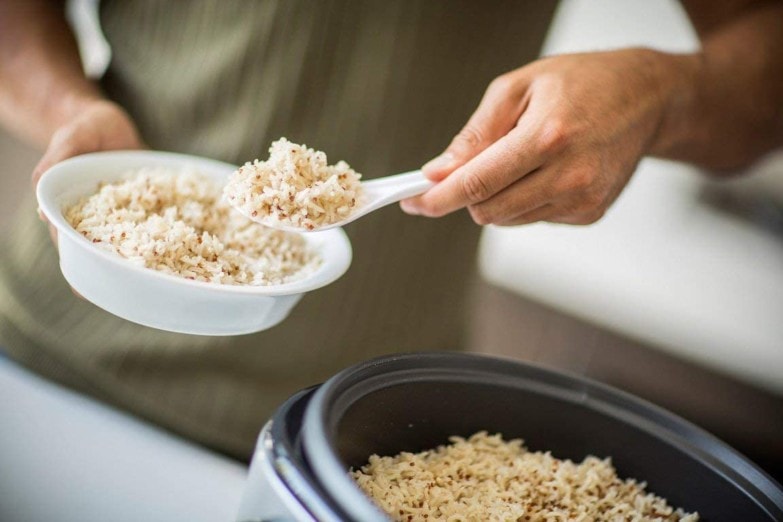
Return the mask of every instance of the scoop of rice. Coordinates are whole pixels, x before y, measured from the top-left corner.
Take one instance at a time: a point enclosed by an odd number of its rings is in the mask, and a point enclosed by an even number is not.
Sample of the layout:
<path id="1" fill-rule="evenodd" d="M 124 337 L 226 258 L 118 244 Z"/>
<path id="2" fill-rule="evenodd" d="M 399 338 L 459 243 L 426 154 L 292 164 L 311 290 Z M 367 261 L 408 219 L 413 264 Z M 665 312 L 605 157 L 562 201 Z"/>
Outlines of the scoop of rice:
<path id="1" fill-rule="evenodd" d="M 309 250 L 303 238 L 299 235 L 266 228 L 240 215 L 221 199 L 221 188 L 209 178 L 189 170 L 178 171 L 160 168 L 149 168 L 130 172 L 120 181 L 102 185 L 96 193 L 66 210 L 65 217 L 76 230 L 98 247 L 116 253 L 137 265 L 194 280 L 231 285 L 275 285 L 297 280 L 312 272 L 321 263 L 317 254 Z"/>
<path id="2" fill-rule="evenodd" d="M 350 473 L 361 489 L 396 521 L 573 521 L 694 522 L 699 520 L 699 515 L 670 507 L 665 500 L 645 491 L 646 484 L 618 478 L 610 460 L 588 456 L 580 463 L 555 458 L 548 452 L 529 452 L 520 439 L 504 441 L 500 435 L 490 435 L 482 431 L 468 438 L 450 437 L 451 444 L 415 454 L 404 452 L 392 457 L 371 456 L 368 464 Z"/>
<path id="3" fill-rule="evenodd" d="M 344 160 L 328 166 L 326 153 L 292 143 L 283 137 L 271 144 L 269 160 L 248 162 L 233 174 L 224 189 L 224 196 L 230 204 L 249 217 L 271 223 L 278 223 L 310 230 L 322 226 L 335 223 L 349 216 L 361 198 L 360 176 Z"/>

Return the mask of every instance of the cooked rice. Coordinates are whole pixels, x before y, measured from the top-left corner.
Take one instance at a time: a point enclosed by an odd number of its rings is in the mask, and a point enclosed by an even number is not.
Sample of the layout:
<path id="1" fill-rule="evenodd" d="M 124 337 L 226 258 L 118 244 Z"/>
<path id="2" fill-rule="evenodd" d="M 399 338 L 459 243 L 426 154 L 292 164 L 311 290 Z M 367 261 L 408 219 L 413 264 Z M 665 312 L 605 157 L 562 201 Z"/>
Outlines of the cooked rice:
<path id="1" fill-rule="evenodd" d="M 233 174 L 224 189 L 224 197 L 236 208 L 246 216 L 272 224 L 278 223 L 309 230 L 338 222 L 349 216 L 361 198 L 360 176 L 344 160 L 330 166 L 325 153 L 290 142 L 283 137 L 271 144 L 269 160 L 248 162 Z"/>
<path id="2" fill-rule="evenodd" d="M 489 435 L 484 430 L 468 438 L 450 437 L 451 444 L 415 454 L 403 452 L 393 457 L 371 456 L 368 464 L 351 474 L 363 491 L 396 521 L 541 521 L 684 522 L 696 522 L 700 516 L 670 507 L 664 499 L 645 492 L 646 483 L 619 479 L 610 460 L 587 456 L 581 464 L 555 458 L 548 452 L 529 452 L 519 438 L 505 442 L 500 435 Z"/>
<path id="3" fill-rule="evenodd" d="M 162 168 L 147 168 L 129 172 L 122 180 L 100 186 L 98 192 L 66 210 L 65 217 L 76 230 L 99 247 L 114 252 L 138 265 L 193 280 L 232 285 L 275 285 L 297 280 L 312 272 L 320 263 L 319 257 L 309 249 L 300 235 L 265 228 L 241 215 L 221 200 L 220 187 L 209 178 L 190 170 L 174 170 Z"/>

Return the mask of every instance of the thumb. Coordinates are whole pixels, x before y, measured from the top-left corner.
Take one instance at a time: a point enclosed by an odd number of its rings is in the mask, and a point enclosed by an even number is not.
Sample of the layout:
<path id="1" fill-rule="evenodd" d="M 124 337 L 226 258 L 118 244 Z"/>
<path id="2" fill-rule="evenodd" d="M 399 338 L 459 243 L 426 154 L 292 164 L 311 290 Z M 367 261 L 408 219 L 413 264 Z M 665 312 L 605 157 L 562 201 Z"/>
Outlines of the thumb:
<path id="1" fill-rule="evenodd" d="M 73 156 L 81 154 L 90 151 L 77 140 L 62 140 L 55 137 L 49 145 L 38 163 L 35 167 L 32 174 L 32 182 L 34 190 L 41 177 L 49 168 L 58 163 Z"/>
<path id="2" fill-rule="evenodd" d="M 469 161 L 513 129 L 525 108 L 527 101 L 526 95 L 528 83 L 522 69 L 498 77 L 488 87 L 478 107 L 462 130 L 456 135 L 444 152 L 424 165 L 421 170 L 430 180 L 438 182 Z"/>

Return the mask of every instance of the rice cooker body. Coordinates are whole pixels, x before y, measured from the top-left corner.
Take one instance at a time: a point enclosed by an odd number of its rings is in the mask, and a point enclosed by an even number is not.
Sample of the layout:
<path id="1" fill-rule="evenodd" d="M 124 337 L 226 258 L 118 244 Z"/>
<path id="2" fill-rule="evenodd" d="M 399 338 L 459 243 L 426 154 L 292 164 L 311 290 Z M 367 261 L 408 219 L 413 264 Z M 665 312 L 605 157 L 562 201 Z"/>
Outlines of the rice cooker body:
<path id="1" fill-rule="evenodd" d="M 297 393 L 281 405 L 260 433 L 251 465 L 244 493 L 237 518 L 237 522 L 274 522 L 290 521 L 305 522 L 335 522 L 346 520 L 345 515 L 336 508 L 316 481 L 301 452 L 299 440 L 305 410 L 317 387 L 313 387 Z"/>
<path id="2" fill-rule="evenodd" d="M 443 443 L 453 434 L 465 436 L 481 430 L 501 433 L 507 438 L 522 438 L 531 450 L 550 450 L 556 457 L 580 460 L 590 454 L 611 458 L 620 475 L 648 482 L 648 489 L 689 511 L 698 511 L 704 521 L 783 521 L 783 488 L 737 452 L 692 424 L 624 392 L 578 377 L 532 365 L 475 355 L 431 353 L 391 356 L 362 363 L 339 373 L 315 390 L 308 390 L 293 397 L 273 416 L 270 434 L 277 444 L 277 459 L 288 464 L 276 468 L 277 479 L 287 484 L 284 490 L 309 515 L 294 520 L 353 520 L 365 522 L 388 520 L 358 489 L 347 474 L 348 468 L 362 465 L 372 453 L 390 455 L 405 451 L 421 451 Z M 252 475 L 260 456 L 258 451 L 250 470 Z"/>

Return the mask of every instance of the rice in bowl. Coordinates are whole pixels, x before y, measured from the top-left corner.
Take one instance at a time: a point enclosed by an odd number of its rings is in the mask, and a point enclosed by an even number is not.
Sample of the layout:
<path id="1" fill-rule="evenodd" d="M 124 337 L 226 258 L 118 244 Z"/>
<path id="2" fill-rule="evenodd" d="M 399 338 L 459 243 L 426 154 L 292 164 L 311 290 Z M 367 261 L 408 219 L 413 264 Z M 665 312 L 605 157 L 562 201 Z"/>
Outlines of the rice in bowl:
<path id="1" fill-rule="evenodd" d="M 645 491 L 646 485 L 632 479 L 624 480 L 619 478 L 610 460 L 588 456 L 580 463 L 555 458 L 548 452 L 532 452 L 526 449 L 520 439 L 504 441 L 501 436 L 479 432 L 468 438 L 450 437 L 450 444 L 416 454 L 404 452 L 392 457 L 371 456 L 368 463 L 360 469 L 351 471 L 351 475 L 362 490 L 396 521 L 503 521 L 536 522 L 573 521 L 694 522 L 699 520 L 698 514 L 672 508 L 664 499 Z"/>
<path id="2" fill-rule="evenodd" d="M 335 223 L 348 217 L 361 199 L 361 177 L 344 160 L 328 166 L 326 153 L 289 142 L 283 137 L 271 144 L 268 160 L 248 162 L 234 173 L 224 189 L 224 197 L 229 203 L 246 216 L 273 225 L 277 223 L 308 230 Z"/>
<path id="3" fill-rule="evenodd" d="M 242 216 L 221 199 L 221 187 L 210 178 L 191 170 L 176 170 L 161 168 L 146 168 L 128 172 L 120 181 L 101 185 L 97 192 L 65 210 L 65 218 L 73 228 L 98 247 L 117 254 L 138 265 L 192 280 L 229 285 L 278 285 L 301 279 L 314 271 L 322 262 L 316 253 L 310 250 L 302 237 L 296 234 L 268 229 Z"/>

